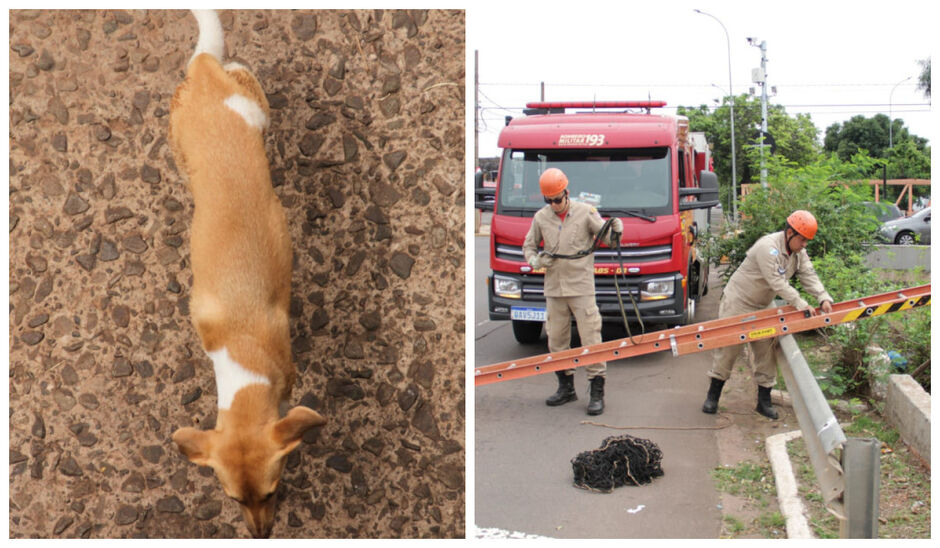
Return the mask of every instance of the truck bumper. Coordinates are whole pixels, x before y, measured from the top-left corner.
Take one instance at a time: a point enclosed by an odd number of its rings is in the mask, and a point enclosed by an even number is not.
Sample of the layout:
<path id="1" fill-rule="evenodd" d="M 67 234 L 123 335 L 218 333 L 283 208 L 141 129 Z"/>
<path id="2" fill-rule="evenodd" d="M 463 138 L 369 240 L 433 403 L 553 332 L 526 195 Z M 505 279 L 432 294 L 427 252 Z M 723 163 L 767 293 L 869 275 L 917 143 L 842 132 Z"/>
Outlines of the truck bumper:
<path id="1" fill-rule="evenodd" d="M 620 290 L 627 319 L 633 323 L 637 323 L 637 312 L 644 323 L 652 323 L 678 325 L 684 321 L 686 302 L 681 276 L 677 273 L 672 275 L 666 274 L 658 274 L 649 276 L 629 277 L 626 281 L 619 278 Z M 499 273 L 501 277 L 518 278 L 523 288 L 523 299 L 505 298 L 494 294 L 493 274 L 489 275 L 488 292 L 489 319 L 496 321 L 510 320 L 511 307 L 528 306 L 545 307 L 545 301 L 542 291 L 542 276 L 516 275 Z M 604 322 L 621 324 L 623 320 L 612 276 L 595 279 L 595 290 L 598 307 Z M 659 279 L 670 276 L 674 277 L 672 297 L 640 302 L 639 285 L 650 279 Z"/>

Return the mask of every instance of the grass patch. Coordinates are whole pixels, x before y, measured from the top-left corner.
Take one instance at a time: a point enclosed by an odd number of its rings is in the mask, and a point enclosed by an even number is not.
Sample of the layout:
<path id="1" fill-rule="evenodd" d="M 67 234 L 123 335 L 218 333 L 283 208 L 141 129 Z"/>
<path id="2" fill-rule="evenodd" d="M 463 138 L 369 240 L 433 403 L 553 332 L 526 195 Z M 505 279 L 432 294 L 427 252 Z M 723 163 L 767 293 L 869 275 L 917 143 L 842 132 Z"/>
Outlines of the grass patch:
<path id="1" fill-rule="evenodd" d="M 717 490 L 744 499 L 748 509 L 756 512 L 756 517 L 743 519 L 729 515 L 724 516 L 725 532 L 730 538 L 752 538 L 756 537 L 767 538 L 785 538 L 785 520 L 776 508 L 776 491 L 772 472 L 768 462 L 757 463 L 745 461 L 733 466 L 725 466 L 714 469 L 712 474 Z"/>
<path id="2" fill-rule="evenodd" d="M 769 465 L 760 464 L 744 461 L 733 467 L 721 467 L 713 470 L 712 475 L 719 490 L 735 495 L 740 496 L 761 504 L 765 502 L 767 496 L 775 496 L 775 490 Z"/>
<path id="3" fill-rule="evenodd" d="M 727 531 L 733 535 L 736 535 L 741 533 L 745 530 L 745 526 L 743 522 L 737 518 L 733 516 L 725 516 L 724 521 L 726 524 Z"/>
<path id="4" fill-rule="evenodd" d="M 853 417 L 853 421 L 845 430 L 847 436 L 875 438 L 882 442 L 882 453 L 880 461 L 881 480 L 879 486 L 879 538 L 930 538 L 930 474 L 899 439 L 899 434 L 876 415 L 861 414 Z M 804 441 L 800 438 L 790 442 L 787 446 L 799 486 L 798 490 L 807 508 L 810 525 L 818 538 L 839 538 L 840 521 L 826 510 L 805 447 Z"/>

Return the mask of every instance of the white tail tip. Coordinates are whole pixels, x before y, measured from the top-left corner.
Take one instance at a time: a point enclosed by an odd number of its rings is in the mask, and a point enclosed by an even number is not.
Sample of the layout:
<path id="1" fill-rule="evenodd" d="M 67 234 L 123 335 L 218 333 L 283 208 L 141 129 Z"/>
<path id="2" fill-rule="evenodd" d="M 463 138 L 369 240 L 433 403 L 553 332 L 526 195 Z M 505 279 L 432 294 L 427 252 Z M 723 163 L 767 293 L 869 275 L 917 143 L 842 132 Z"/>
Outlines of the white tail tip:
<path id="1" fill-rule="evenodd" d="M 215 10 L 191 10 L 198 24 L 199 36 L 194 54 L 190 61 L 202 53 L 208 53 L 221 62 L 224 55 L 224 35 L 221 22 Z"/>

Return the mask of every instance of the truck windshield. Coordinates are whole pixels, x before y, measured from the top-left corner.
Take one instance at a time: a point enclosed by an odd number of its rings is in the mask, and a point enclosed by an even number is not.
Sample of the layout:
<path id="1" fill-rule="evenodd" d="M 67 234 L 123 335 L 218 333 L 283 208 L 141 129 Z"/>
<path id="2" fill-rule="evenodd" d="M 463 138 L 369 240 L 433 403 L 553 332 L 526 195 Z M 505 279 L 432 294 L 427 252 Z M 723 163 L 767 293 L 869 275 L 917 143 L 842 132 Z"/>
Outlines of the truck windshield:
<path id="1" fill-rule="evenodd" d="M 531 216 L 545 204 L 539 189 L 538 177 L 546 170 L 553 167 L 561 169 L 569 179 L 568 191 L 571 199 L 595 206 L 601 211 L 628 210 L 651 216 L 672 214 L 670 155 L 667 146 L 641 149 L 516 150 L 506 149 L 503 156 L 497 202 L 497 211 L 502 214 L 520 216 Z"/>

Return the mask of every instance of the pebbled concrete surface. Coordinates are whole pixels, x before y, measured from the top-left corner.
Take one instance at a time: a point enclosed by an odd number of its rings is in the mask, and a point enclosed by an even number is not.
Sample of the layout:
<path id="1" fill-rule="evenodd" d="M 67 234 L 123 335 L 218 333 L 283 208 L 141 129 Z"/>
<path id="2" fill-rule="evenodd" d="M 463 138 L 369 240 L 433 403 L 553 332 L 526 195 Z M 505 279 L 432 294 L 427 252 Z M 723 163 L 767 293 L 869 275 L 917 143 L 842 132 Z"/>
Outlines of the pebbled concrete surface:
<path id="1" fill-rule="evenodd" d="M 227 55 L 254 70 L 273 109 L 266 144 L 276 191 L 287 211 L 295 256 L 291 326 L 294 360 L 300 375 L 291 400 L 320 410 L 331 422 L 311 432 L 291 456 L 282 479 L 274 537 L 464 537 L 464 12 L 435 10 L 363 11 L 222 11 Z M 238 537 L 246 534 L 237 505 L 224 496 L 212 472 L 183 459 L 168 436 L 182 425 L 213 426 L 216 412 L 214 378 L 188 318 L 190 200 L 165 140 L 169 101 L 196 42 L 195 20 L 184 11 L 16 11 L 10 11 L 10 296 L 10 445 L 9 524 L 11 537 Z"/>

